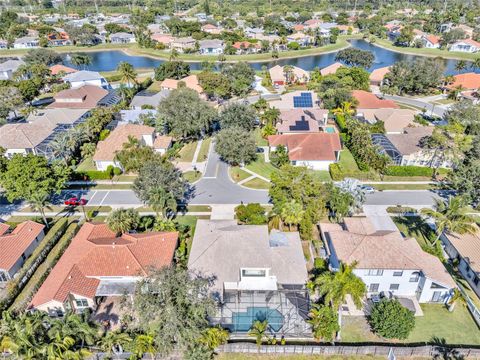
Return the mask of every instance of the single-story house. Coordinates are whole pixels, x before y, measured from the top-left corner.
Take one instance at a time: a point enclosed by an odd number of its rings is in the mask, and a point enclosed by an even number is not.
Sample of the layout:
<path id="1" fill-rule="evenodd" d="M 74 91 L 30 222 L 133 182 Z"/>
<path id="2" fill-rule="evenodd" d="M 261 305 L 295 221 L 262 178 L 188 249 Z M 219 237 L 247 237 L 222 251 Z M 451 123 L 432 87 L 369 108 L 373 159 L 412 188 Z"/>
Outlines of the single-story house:
<path id="1" fill-rule="evenodd" d="M 0 147 L 5 149 L 5 156 L 10 158 L 15 154 L 25 154 L 32 153 L 36 155 L 43 155 L 50 159 L 54 157 L 50 145 L 57 135 L 83 122 L 90 114 L 88 109 L 76 109 L 64 108 L 62 109 L 43 109 L 29 116 L 26 123 L 10 123 L 0 127 Z"/>
<path id="2" fill-rule="evenodd" d="M 130 109 L 128 110 L 121 110 L 120 113 L 120 120 L 118 123 L 119 125 L 124 124 L 143 124 L 142 119 L 142 117 L 150 117 L 155 118 L 157 115 L 157 110 L 155 109 Z"/>
<path id="3" fill-rule="evenodd" d="M 258 53 L 261 49 L 261 45 L 258 43 L 254 43 L 247 41 L 238 41 L 232 44 L 232 46 L 237 50 L 237 54 Z"/>
<path id="4" fill-rule="evenodd" d="M 164 44 L 166 48 L 170 48 L 171 43 L 174 41 L 174 37 L 172 35 L 160 33 L 154 33 L 151 35 L 151 39 L 156 42 Z"/>
<path id="5" fill-rule="evenodd" d="M 430 35 L 426 35 L 422 36 L 421 40 L 424 47 L 427 48 L 440 48 L 441 43 L 441 39 L 440 37 L 435 35 L 429 34 Z"/>
<path id="6" fill-rule="evenodd" d="M 107 224 L 85 223 L 74 238 L 33 298 L 30 304 L 31 309 L 47 312 L 51 316 L 62 316 L 70 309 L 75 312 L 80 312 L 88 308 L 95 309 L 103 297 L 118 297 L 133 293 L 138 280 L 148 275 L 152 268 L 160 268 L 168 266 L 172 263 L 178 240 L 178 232 L 150 232 L 142 234 L 130 233 L 118 236 L 108 228 Z"/>
<path id="7" fill-rule="evenodd" d="M 273 85 L 283 85 L 287 84 L 294 83 L 304 84 L 308 82 L 310 78 L 309 72 L 293 65 L 290 72 L 286 72 L 284 66 L 277 65 L 269 69 L 270 77 Z"/>
<path id="8" fill-rule="evenodd" d="M 369 78 L 370 82 L 370 85 L 375 86 L 382 86 L 385 75 L 387 75 L 390 71 L 390 67 L 389 66 L 376 69 L 372 71 Z"/>
<path id="9" fill-rule="evenodd" d="M 244 33 L 246 37 L 256 39 L 260 38 L 258 37 L 264 35 L 264 30 L 261 28 L 252 28 L 248 27 L 244 29 Z"/>
<path id="10" fill-rule="evenodd" d="M 221 40 L 215 39 L 211 40 L 207 39 L 208 40 L 200 40 L 199 43 L 199 50 L 200 54 L 207 55 L 218 55 L 223 53 L 224 47 L 224 42 Z"/>
<path id="11" fill-rule="evenodd" d="M 123 149 L 123 145 L 127 143 L 131 137 L 138 140 L 141 145 L 152 147 L 157 152 L 164 154 L 172 144 L 172 137 L 157 135 L 153 127 L 137 124 L 124 124 L 116 127 L 105 140 L 99 141 L 93 159 L 93 160 L 98 171 L 104 171 L 110 166 L 122 168 L 121 164 L 116 160 L 116 154 Z"/>
<path id="12" fill-rule="evenodd" d="M 56 109 L 60 108 L 69 109 L 89 109 L 89 110 L 98 106 L 109 106 L 118 103 L 120 99 L 113 90 L 108 90 L 92 85 L 84 85 L 80 87 L 63 90 L 54 95 L 54 102 L 47 107 L 50 109 Z"/>
<path id="13" fill-rule="evenodd" d="M 449 51 L 465 52 L 470 53 L 475 53 L 479 51 L 480 51 L 480 42 L 478 42 L 472 39 L 464 39 L 458 41 L 454 43 L 449 47 Z"/>
<path id="14" fill-rule="evenodd" d="M 110 86 L 106 79 L 99 73 L 94 71 L 81 70 L 73 73 L 68 74 L 63 77 L 63 81 L 70 83 L 72 88 L 76 88 L 80 87 L 84 85 L 92 85 L 100 87 L 109 90 Z"/>
<path id="15" fill-rule="evenodd" d="M 435 149 L 427 149 L 422 146 L 422 141 L 432 135 L 433 131 L 433 127 L 427 126 L 421 126 L 417 127 L 409 127 L 405 128 L 403 133 L 399 134 L 372 134 L 373 143 L 379 146 L 381 152 L 389 156 L 395 165 L 407 166 L 409 165 L 414 166 L 437 167 L 449 168 L 453 165 L 451 159 L 442 160 L 435 156 Z"/>
<path id="16" fill-rule="evenodd" d="M 170 44 L 171 48 L 176 50 L 181 53 L 185 52 L 186 49 L 194 49 L 196 45 L 196 40 L 191 37 L 185 37 L 181 38 L 175 38 Z"/>
<path id="17" fill-rule="evenodd" d="M 219 302 L 216 313 L 209 318 L 212 325 L 220 325 L 233 333 L 247 333 L 255 320 L 268 320 L 270 330 L 277 334 L 299 335 L 310 332 L 305 320 L 309 310 L 309 296 L 305 286 L 308 279 L 307 267 L 298 232 L 280 232 L 274 229 L 270 234 L 267 225 L 238 225 L 236 220 L 206 220 L 198 219 L 187 266 L 190 271 L 212 277 L 213 284 L 209 291 Z"/>
<path id="18" fill-rule="evenodd" d="M 47 39 L 49 46 L 63 46 L 72 45 L 72 41 L 70 40 L 69 35 L 65 32 L 58 32 L 56 33 L 52 33 L 47 35 Z"/>
<path id="19" fill-rule="evenodd" d="M 480 89 L 480 74 L 479 74 L 471 72 L 467 73 L 459 74 L 453 76 L 454 80 L 454 81 L 446 86 L 447 89 L 454 89 L 458 87 L 460 87 L 465 90 L 475 90 Z"/>
<path id="20" fill-rule="evenodd" d="M 381 120 L 384 124 L 386 134 L 402 134 L 406 128 L 418 126 L 418 124 L 414 122 L 416 111 L 408 109 L 380 108 L 382 109 L 357 109 L 356 118 L 362 121 L 370 124 L 374 124 Z"/>
<path id="21" fill-rule="evenodd" d="M 279 120 L 276 125 L 277 132 L 280 134 L 292 133 L 296 133 L 319 132 L 327 123 L 329 110 L 325 109 L 315 108 L 311 109 L 307 109 L 297 108 L 299 109 L 283 110 L 280 111 Z"/>
<path id="22" fill-rule="evenodd" d="M 303 108 L 307 109 L 314 108 L 318 108 L 320 103 L 319 97 L 316 92 L 312 91 L 295 91 L 280 95 L 280 99 L 268 101 L 271 108 L 276 108 L 280 110 L 289 110 L 295 108 Z"/>
<path id="23" fill-rule="evenodd" d="M 365 284 L 367 288 L 367 296 L 376 295 L 381 292 L 390 293 L 396 296 L 414 298 L 420 303 L 446 303 L 450 298 L 456 284 L 440 260 L 435 256 L 424 252 L 414 238 L 406 238 L 398 231 L 378 231 L 373 225 L 369 218 L 354 217 L 345 219 L 343 224 L 320 223 L 321 236 L 327 250 L 330 270 L 336 271 L 340 268 L 340 263 L 347 264 L 357 263 L 353 271 Z"/>
<path id="24" fill-rule="evenodd" d="M 111 34 L 110 34 L 109 38 L 111 43 L 114 44 L 122 44 L 135 43 L 136 41 L 135 35 L 125 32 L 119 32 Z"/>
<path id="25" fill-rule="evenodd" d="M 12 279 L 24 263 L 26 259 L 30 256 L 44 237 L 44 230 L 45 226 L 33 221 L 26 221 L 16 226 L 10 233 L 10 228 L 8 224 L 0 223 L 0 284 L 4 283 Z"/>
<path id="26" fill-rule="evenodd" d="M 57 75 L 61 74 L 64 75 L 76 72 L 79 70 L 60 64 L 57 64 L 52 66 L 51 65 L 50 70 L 52 75 Z"/>
<path id="27" fill-rule="evenodd" d="M 364 109 L 392 108 L 400 108 L 394 101 L 379 98 L 378 96 L 370 92 L 362 90 L 352 90 L 352 96 L 357 102 L 357 108 Z"/>
<path id="28" fill-rule="evenodd" d="M 331 31 L 332 29 L 337 27 L 338 25 L 335 23 L 331 23 L 325 22 L 327 23 L 321 23 L 319 24 L 317 32 L 323 37 L 328 37 L 331 35 Z"/>
<path id="29" fill-rule="evenodd" d="M 459 261 L 457 267 L 464 278 L 466 279 L 468 283 L 478 296 L 480 296 L 480 240 L 478 232 L 474 234 L 468 233 L 464 234 L 452 233 L 444 233 L 441 239 L 444 246 L 444 249 L 450 259 Z"/>
<path id="30" fill-rule="evenodd" d="M 222 33 L 223 29 L 215 25 L 211 24 L 206 24 L 201 27 L 201 29 L 202 31 L 210 34 L 213 34 L 217 35 Z"/>
<path id="31" fill-rule="evenodd" d="M 280 135 L 274 135 L 268 136 L 269 150 L 271 152 L 276 150 L 279 145 L 284 145 L 287 149 L 290 163 L 295 166 L 305 166 L 314 170 L 329 170 L 329 165 L 338 162 L 340 158 L 340 154 L 342 147 L 338 133 L 333 133 L 319 132 L 317 133 L 295 133 Z"/>
<path id="32" fill-rule="evenodd" d="M 299 44 L 301 46 L 307 46 L 311 45 L 314 41 L 314 39 L 312 36 L 305 34 L 301 32 L 296 32 L 298 33 L 294 33 L 287 36 L 287 42 L 290 43 L 295 42 Z"/>
<path id="33" fill-rule="evenodd" d="M 39 47 L 39 41 L 38 37 L 30 37 L 26 36 L 28 37 L 22 37 L 15 40 L 13 44 L 13 48 L 18 49 L 24 49 L 35 48 Z"/>
<path id="34" fill-rule="evenodd" d="M 321 75 L 324 76 L 332 74 L 335 74 L 338 69 L 343 66 L 344 66 L 343 64 L 339 62 L 336 62 L 320 70 Z"/>
<path id="35" fill-rule="evenodd" d="M 8 60 L 0 64 L 0 80 L 10 80 L 13 78 L 13 74 L 17 71 L 20 66 L 25 65 L 25 62 L 22 60 Z"/>
<path id="36" fill-rule="evenodd" d="M 162 90 L 170 91 L 178 88 L 179 83 L 183 82 L 185 86 L 196 91 L 197 93 L 202 94 L 204 89 L 200 86 L 197 75 L 190 75 L 180 80 L 172 79 L 165 79 L 160 85 Z"/>
<path id="37" fill-rule="evenodd" d="M 146 91 L 142 91 L 136 94 L 132 100 L 130 104 L 132 109 L 156 109 L 162 99 L 166 98 L 170 94 L 170 90 L 161 90 L 160 92 L 154 93 Z"/>

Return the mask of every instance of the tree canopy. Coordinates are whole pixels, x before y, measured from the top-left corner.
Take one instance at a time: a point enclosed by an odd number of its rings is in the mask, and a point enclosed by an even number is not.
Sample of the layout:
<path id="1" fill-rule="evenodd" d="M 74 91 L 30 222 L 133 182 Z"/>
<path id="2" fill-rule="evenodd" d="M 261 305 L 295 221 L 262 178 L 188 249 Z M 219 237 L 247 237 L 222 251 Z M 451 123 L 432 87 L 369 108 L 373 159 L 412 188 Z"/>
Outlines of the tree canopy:
<path id="1" fill-rule="evenodd" d="M 338 52 L 335 57 L 335 61 L 341 61 L 350 66 L 357 66 L 365 68 L 370 68 L 375 58 L 372 52 L 367 50 L 363 50 L 355 48 L 349 47 Z"/>
<path id="2" fill-rule="evenodd" d="M 255 124 L 256 118 L 256 112 L 249 106 L 244 104 L 238 103 L 232 103 L 226 107 L 221 111 L 219 115 L 220 125 L 222 129 L 233 127 L 239 127 L 245 130 L 249 131 L 253 129 Z"/>
<path id="3" fill-rule="evenodd" d="M 370 323 L 374 332 L 385 338 L 406 339 L 409 335 L 415 326 L 415 318 L 413 312 L 401 305 L 401 303 L 396 299 L 382 299 L 381 301 L 373 306 L 369 320 Z"/>
<path id="4" fill-rule="evenodd" d="M 224 129 L 219 132 L 216 140 L 215 149 L 225 162 L 235 165 L 252 162 L 256 157 L 256 145 L 255 138 L 252 132 L 247 131 L 237 126 L 233 126 Z"/>
<path id="5" fill-rule="evenodd" d="M 190 75 L 190 67 L 188 64 L 181 61 L 166 61 L 158 66 L 155 70 L 155 80 L 162 81 L 168 78 L 174 79 L 178 80 Z"/>

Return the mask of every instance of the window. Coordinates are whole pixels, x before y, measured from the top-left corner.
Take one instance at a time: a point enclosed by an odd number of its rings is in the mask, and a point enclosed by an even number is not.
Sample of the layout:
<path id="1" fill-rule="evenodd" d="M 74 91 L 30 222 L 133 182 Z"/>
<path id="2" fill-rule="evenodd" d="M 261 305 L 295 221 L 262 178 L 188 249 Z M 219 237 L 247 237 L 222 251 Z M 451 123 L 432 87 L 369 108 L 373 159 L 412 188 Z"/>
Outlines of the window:
<path id="1" fill-rule="evenodd" d="M 379 284 L 377 283 L 372 283 L 374 284 L 370 284 L 369 288 L 369 292 L 378 292 L 379 286 Z"/>
<path id="2" fill-rule="evenodd" d="M 478 286 L 479 282 L 479 278 L 475 276 L 473 280 L 474 285 L 477 286 Z"/>
<path id="3" fill-rule="evenodd" d="M 266 270 L 264 269 L 242 269 L 242 277 L 265 277 L 266 275 Z"/>
<path id="4" fill-rule="evenodd" d="M 445 287 L 438 284 L 432 282 L 432 283 L 430 287 L 432 289 L 445 289 Z"/>
<path id="5" fill-rule="evenodd" d="M 434 291 L 434 292 L 432 296 L 432 302 L 438 302 L 442 301 L 442 292 L 440 291 Z"/>
<path id="6" fill-rule="evenodd" d="M 24 253 L 21 255 L 21 256 L 24 261 L 26 260 L 26 257 Z"/>
<path id="7" fill-rule="evenodd" d="M 413 272 L 410 277 L 409 282 L 417 282 L 419 281 L 420 273 L 418 272 Z"/>
<path id="8" fill-rule="evenodd" d="M 5 272 L 1 271 L 0 272 L 0 282 L 6 282 L 10 279 L 9 278 Z"/>
<path id="9" fill-rule="evenodd" d="M 394 271 L 393 274 L 393 276 L 398 277 L 402 276 L 403 275 L 403 271 Z"/>
<path id="10" fill-rule="evenodd" d="M 76 306 L 79 307 L 88 307 L 89 305 L 88 306 L 88 301 L 85 299 L 75 299 Z"/>
<path id="11" fill-rule="evenodd" d="M 399 288 L 399 284 L 391 284 L 389 288 L 391 290 L 398 290 Z"/>
<path id="12" fill-rule="evenodd" d="M 367 271 L 367 275 L 372 276 L 379 276 L 383 275 L 383 270 L 381 269 L 370 269 Z"/>

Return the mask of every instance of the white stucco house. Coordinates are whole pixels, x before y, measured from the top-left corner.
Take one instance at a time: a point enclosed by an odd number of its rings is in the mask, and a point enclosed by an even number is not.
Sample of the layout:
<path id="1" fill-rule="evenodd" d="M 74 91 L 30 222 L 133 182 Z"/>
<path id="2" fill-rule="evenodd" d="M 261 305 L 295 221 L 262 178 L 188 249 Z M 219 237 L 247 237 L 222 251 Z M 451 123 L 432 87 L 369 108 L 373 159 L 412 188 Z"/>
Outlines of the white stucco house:
<path id="1" fill-rule="evenodd" d="M 106 89 L 111 89 L 110 85 L 104 77 L 100 73 L 93 71 L 82 70 L 72 73 L 68 74 L 63 77 L 63 81 L 70 83 L 72 88 L 77 88 L 86 85 L 92 85 Z"/>
<path id="2" fill-rule="evenodd" d="M 13 48 L 16 49 L 28 49 L 35 48 L 39 47 L 39 41 L 38 37 L 23 37 L 16 39 L 13 44 Z"/>
<path id="3" fill-rule="evenodd" d="M 123 32 L 118 32 L 110 35 L 109 37 L 112 44 L 122 44 L 135 43 L 136 41 L 135 35 L 129 33 Z"/>
<path id="4" fill-rule="evenodd" d="M 13 74 L 17 71 L 20 66 L 25 65 L 25 63 L 23 60 L 19 60 L 11 59 L 13 60 L 8 60 L 2 63 L 0 63 L 0 80 L 10 80 L 13 78 Z"/>
<path id="5" fill-rule="evenodd" d="M 216 39 L 210 40 L 206 39 L 208 40 L 201 40 L 199 43 L 199 50 L 200 54 L 205 55 L 218 55 L 223 53 L 224 49 L 224 42 L 221 40 Z"/>
<path id="6" fill-rule="evenodd" d="M 480 51 L 480 42 L 478 42 L 472 39 L 463 39 L 465 40 L 461 40 L 454 43 L 450 46 L 449 51 L 465 52 L 470 53 L 475 53 L 479 51 Z"/>
<path id="7" fill-rule="evenodd" d="M 438 258 L 423 251 L 415 239 L 403 237 L 399 231 L 378 231 L 369 218 L 361 217 L 344 218 L 344 224 L 320 223 L 321 235 L 327 251 L 329 266 L 332 271 L 339 270 L 340 263 L 348 264 L 356 263 L 355 274 L 365 283 L 367 291 L 367 297 L 381 293 L 390 293 L 395 296 L 415 298 L 419 303 L 446 303 L 449 299 L 456 284 L 444 266 Z"/>

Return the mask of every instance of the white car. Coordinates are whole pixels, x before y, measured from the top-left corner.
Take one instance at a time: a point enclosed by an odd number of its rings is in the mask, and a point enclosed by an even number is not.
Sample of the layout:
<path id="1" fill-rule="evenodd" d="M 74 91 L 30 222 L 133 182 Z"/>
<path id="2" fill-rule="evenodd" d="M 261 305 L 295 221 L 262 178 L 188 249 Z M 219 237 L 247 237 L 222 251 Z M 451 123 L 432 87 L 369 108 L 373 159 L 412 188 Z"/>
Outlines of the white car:
<path id="1" fill-rule="evenodd" d="M 375 188 L 371 186 L 366 185 L 363 185 L 359 187 L 367 194 L 370 194 L 375 193 Z"/>

